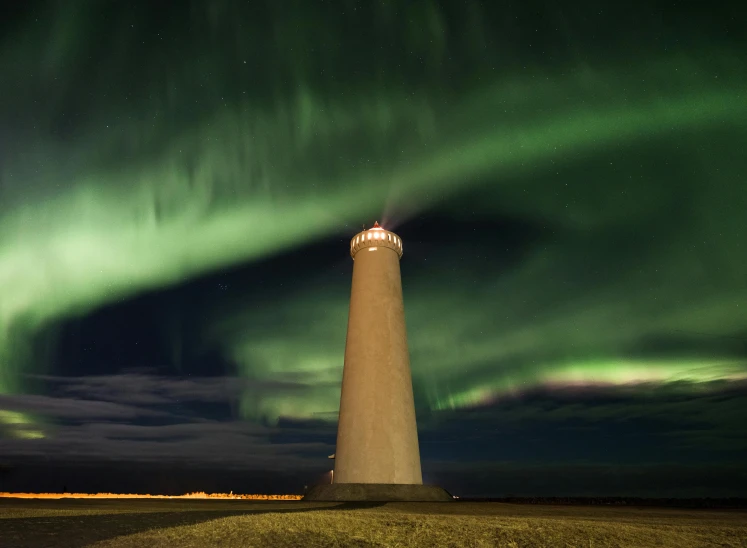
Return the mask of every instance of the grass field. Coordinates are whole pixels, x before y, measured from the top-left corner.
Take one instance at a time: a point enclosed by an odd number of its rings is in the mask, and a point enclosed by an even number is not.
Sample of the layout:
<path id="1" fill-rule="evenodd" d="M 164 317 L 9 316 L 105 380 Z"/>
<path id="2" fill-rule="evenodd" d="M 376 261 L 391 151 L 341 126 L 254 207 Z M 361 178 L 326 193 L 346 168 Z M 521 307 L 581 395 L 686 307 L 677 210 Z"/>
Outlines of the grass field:
<path id="1" fill-rule="evenodd" d="M 0 499 L 0 547 L 30 546 L 80 547 L 187 546 L 348 547 L 436 547 L 463 546 L 486 547 L 579 547 L 648 546 L 686 548 L 694 546 L 747 546 L 747 512 L 743 510 L 686 510 L 654 508 L 575 506 L 545 506 L 480 502 L 414 503 L 308 503 L 301 501 L 143 500 L 37 500 Z"/>

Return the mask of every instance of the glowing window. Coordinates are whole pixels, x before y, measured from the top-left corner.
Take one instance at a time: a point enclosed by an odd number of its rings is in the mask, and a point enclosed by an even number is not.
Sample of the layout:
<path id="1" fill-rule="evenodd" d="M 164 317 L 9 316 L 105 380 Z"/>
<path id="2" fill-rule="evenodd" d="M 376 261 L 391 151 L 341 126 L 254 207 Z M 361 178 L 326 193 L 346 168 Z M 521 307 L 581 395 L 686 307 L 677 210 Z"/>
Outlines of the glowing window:
<path id="1" fill-rule="evenodd" d="M 370 240 L 371 238 L 371 233 L 368 233 L 367 235 L 367 239 Z"/>
<path id="2" fill-rule="evenodd" d="M 391 234 L 387 234 L 388 240 L 390 243 L 392 240 Z"/>
<path id="3" fill-rule="evenodd" d="M 359 242 L 360 236 L 357 236 L 355 240 L 355 244 L 357 244 Z"/>
<path id="4" fill-rule="evenodd" d="M 367 250 L 372 251 L 376 251 L 377 249 L 377 247 L 371 247 Z"/>

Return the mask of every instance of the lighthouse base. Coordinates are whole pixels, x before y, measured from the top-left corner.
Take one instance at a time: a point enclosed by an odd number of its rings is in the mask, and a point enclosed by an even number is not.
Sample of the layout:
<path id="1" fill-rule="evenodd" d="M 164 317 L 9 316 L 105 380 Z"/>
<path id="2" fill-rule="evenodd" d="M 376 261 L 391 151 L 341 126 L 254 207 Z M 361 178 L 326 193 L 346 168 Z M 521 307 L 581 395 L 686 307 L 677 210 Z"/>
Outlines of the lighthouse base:
<path id="1" fill-rule="evenodd" d="M 313 486 L 308 490 L 303 498 L 304 501 L 360 501 L 383 502 L 406 501 L 441 502 L 454 501 L 453 497 L 441 487 L 418 484 L 376 484 L 354 483 L 340 483 L 336 484 L 325 484 Z"/>

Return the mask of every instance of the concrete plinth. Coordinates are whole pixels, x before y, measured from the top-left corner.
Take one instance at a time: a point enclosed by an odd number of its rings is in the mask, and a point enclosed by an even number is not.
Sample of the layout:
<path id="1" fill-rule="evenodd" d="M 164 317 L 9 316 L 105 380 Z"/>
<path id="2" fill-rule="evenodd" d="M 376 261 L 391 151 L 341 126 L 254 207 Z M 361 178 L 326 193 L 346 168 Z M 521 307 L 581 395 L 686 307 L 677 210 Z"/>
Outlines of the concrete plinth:
<path id="1" fill-rule="evenodd" d="M 356 483 L 337 483 L 312 486 L 303 497 L 304 501 L 332 501 L 347 502 L 358 501 L 381 502 L 410 501 L 433 502 L 446 502 L 454 500 L 452 496 L 442 488 L 436 486 L 417 484 L 378 484 Z"/>

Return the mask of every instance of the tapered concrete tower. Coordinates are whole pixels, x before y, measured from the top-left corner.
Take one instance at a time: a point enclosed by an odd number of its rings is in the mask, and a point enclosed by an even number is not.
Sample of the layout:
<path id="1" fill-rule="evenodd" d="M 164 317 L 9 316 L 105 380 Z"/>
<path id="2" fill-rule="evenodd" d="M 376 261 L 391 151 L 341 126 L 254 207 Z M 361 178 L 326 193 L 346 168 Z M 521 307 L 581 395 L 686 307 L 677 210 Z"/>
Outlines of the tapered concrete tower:
<path id="1" fill-rule="evenodd" d="M 382 228 L 376 223 L 373 228 L 359 233 L 351 240 L 350 253 L 354 261 L 351 297 L 345 353 L 333 484 L 313 487 L 306 495 L 306 500 L 452 500 L 451 496 L 441 488 L 423 485 L 404 311 L 400 267 L 403 248 L 401 239 L 395 234 Z"/>

